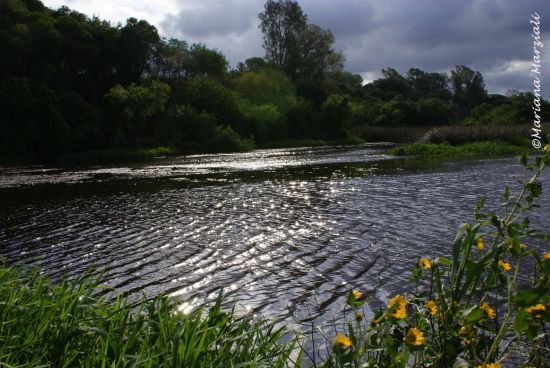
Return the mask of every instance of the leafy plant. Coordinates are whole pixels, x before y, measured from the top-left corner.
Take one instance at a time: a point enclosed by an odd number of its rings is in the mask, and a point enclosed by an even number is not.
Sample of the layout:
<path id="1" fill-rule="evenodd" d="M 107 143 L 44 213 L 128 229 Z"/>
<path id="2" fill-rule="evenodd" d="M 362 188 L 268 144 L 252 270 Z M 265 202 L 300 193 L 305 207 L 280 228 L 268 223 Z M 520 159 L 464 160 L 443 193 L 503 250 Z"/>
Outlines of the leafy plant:
<path id="1" fill-rule="evenodd" d="M 36 270 L 26 273 L 0 264 L 0 366 L 5 367 L 238 367 L 289 367 L 293 361 L 290 357 L 294 347 L 295 339 L 290 338 L 286 344 L 280 341 L 285 335 L 284 331 L 266 320 L 255 320 L 237 315 L 234 309 L 223 311 L 221 296 L 211 308 L 203 307 L 188 314 L 180 313 L 176 300 L 163 296 L 130 304 L 126 298 L 119 296 L 113 302 L 99 295 L 105 289 L 99 285 L 99 278 L 86 275 L 71 281 L 65 280 L 53 284 Z"/>
<path id="2" fill-rule="evenodd" d="M 530 227 L 528 211 L 537 206 L 536 201 L 542 193 L 541 174 L 550 161 L 550 145 L 546 145 L 544 154 L 530 163 L 525 153 L 519 159 L 530 179 L 517 179 L 522 188 L 514 199 L 508 186 L 503 193 L 503 215 L 484 211 L 484 198 L 475 207 L 475 222 L 462 224 L 452 245 L 450 258 L 420 259 L 411 272 L 414 286 L 409 293 L 392 297 L 385 308 L 377 311 L 371 321 L 366 321 L 361 309 L 366 302 L 359 291 L 349 290 L 346 306 L 353 311 L 354 320 L 346 320 L 343 326 L 345 331 L 338 334 L 323 367 L 467 367 L 495 368 L 512 361 L 521 367 L 547 367 L 550 361 L 550 343 L 547 331 L 550 318 L 550 252 L 542 253 L 530 245 L 536 239 L 549 240 L 549 236 Z"/>

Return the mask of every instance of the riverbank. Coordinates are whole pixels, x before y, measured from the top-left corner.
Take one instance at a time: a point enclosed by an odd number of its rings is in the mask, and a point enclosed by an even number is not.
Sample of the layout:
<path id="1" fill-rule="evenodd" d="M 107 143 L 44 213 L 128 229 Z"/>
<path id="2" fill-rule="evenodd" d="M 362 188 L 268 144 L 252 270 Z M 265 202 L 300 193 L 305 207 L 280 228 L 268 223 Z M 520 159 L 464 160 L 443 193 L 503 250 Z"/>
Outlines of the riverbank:
<path id="1" fill-rule="evenodd" d="M 270 149 L 289 148 L 312 147 L 334 146 L 355 145 L 365 144 L 364 140 L 357 137 L 351 137 L 353 138 L 339 139 L 333 140 L 311 139 L 301 139 L 278 141 L 263 144 L 258 146 L 257 148 L 262 149 Z"/>
<path id="2" fill-rule="evenodd" d="M 485 141 L 483 142 L 476 142 L 457 145 L 452 145 L 448 143 L 418 143 L 402 145 L 394 147 L 387 151 L 387 154 L 395 156 L 437 156 L 441 157 L 466 156 L 485 156 L 489 157 L 500 156 L 511 156 L 520 154 L 525 150 L 532 150 L 531 146 L 525 145 L 521 146 L 498 141 Z"/>
<path id="3" fill-rule="evenodd" d="M 2 320 L 0 331 L 0 365 L 8 367 L 36 367 L 40 366 L 59 367 L 79 366 L 84 367 L 126 366 L 187 367 L 251 366 L 288 367 L 292 363 L 290 356 L 295 340 L 285 343 L 280 342 L 285 333 L 266 320 L 254 320 L 236 315 L 234 309 L 222 309 L 220 296 L 214 306 L 189 312 L 173 299 L 162 296 L 132 304 L 120 296 L 111 301 L 102 296 L 106 290 L 99 282 L 99 277 L 85 276 L 72 280 L 61 279 L 57 284 L 50 281 L 37 270 L 26 272 L 0 264 L 0 313 Z"/>
<path id="4" fill-rule="evenodd" d="M 529 138 L 531 133 L 529 125 L 521 124 L 510 124 L 506 125 L 457 125 L 434 128 L 428 131 L 421 137 L 414 142 L 402 142 L 403 144 L 389 150 L 388 154 L 396 156 L 405 156 L 409 155 L 420 156 L 439 156 L 444 157 L 459 156 L 463 157 L 483 155 L 489 157 L 518 155 L 524 151 L 531 152 L 536 152 L 531 146 L 531 142 Z M 550 131 L 550 124 L 544 124 L 543 131 Z"/>

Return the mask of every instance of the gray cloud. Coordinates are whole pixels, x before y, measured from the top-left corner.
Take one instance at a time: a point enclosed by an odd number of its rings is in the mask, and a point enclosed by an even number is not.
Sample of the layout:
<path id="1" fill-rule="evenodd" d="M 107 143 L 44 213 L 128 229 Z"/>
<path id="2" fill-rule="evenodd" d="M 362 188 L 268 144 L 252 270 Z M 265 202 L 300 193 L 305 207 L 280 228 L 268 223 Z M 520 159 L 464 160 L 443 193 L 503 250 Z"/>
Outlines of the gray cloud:
<path id="1" fill-rule="evenodd" d="M 177 15 L 169 15 L 161 22 L 161 27 L 168 32 L 180 33 L 194 38 L 209 37 L 213 36 L 222 37 L 241 34 L 250 29 L 256 21 L 258 11 L 251 12 L 252 9 L 260 9 L 262 5 L 261 1 L 247 0 L 233 0 L 230 2 L 214 0 L 193 0 L 189 1 L 181 1 L 182 9 Z"/>
<path id="2" fill-rule="evenodd" d="M 536 11 L 541 15 L 545 47 L 543 68 L 549 68 L 550 52 L 550 8 L 545 0 L 448 0 L 444 2 L 437 0 L 298 0 L 311 22 L 332 30 L 336 38 L 336 48 L 344 52 L 347 58 L 346 69 L 370 79 L 378 77 L 382 68 L 392 67 L 405 74 L 411 66 L 428 71 L 449 71 L 457 65 L 463 64 L 483 73 L 489 92 L 503 93 L 508 89 L 532 89 L 532 76 L 529 71 L 533 50 L 529 21 L 531 12 Z M 106 14 L 123 22 L 129 16 L 143 17 L 153 22 L 164 36 L 181 38 L 191 42 L 202 42 L 223 52 L 232 65 L 253 56 L 263 56 L 262 39 L 258 26 L 258 13 L 262 11 L 265 0 L 175 0 L 151 3 L 144 0 L 122 0 L 116 9 L 99 5 L 103 0 L 45 0 L 47 5 L 65 3 L 87 13 Z M 543 78 L 542 92 L 546 96 L 550 96 L 550 78 Z M 544 75 L 550 75 L 550 71 L 543 70 Z"/>

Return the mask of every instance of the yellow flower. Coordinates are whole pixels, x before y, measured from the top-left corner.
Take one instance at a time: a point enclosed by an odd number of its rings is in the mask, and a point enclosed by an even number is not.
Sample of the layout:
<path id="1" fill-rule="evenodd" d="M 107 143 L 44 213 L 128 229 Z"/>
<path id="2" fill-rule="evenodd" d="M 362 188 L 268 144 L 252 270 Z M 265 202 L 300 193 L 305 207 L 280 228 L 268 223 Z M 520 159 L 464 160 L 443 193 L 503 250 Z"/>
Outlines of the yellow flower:
<path id="1" fill-rule="evenodd" d="M 404 297 L 399 294 L 392 298 L 391 298 L 388 304 L 387 309 L 391 310 L 395 307 L 394 311 L 390 313 L 389 314 L 390 317 L 393 317 L 397 319 L 404 319 L 406 316 L 406 307 L 407 303 Z"/>
<path id="2" fill-rule="evenodd" d="M 478 237 L 475 241 L 475 245 L 478 251 L 481 252 L 483 250 L 484 246 L 484 242 L 482 237 Z"/>
<path id="3" fill-rule="evenodd" d="M 548 145 L 545 145 L 544 150 L 544 152 L 550 152 L 550 144 L 546 144 Z"/>
<path id="4" fill-rule="evenodd" d="M 544 259 L 550 259 L 550 252 L 545 252 L 544 255 Z"/>
<path id="5" fill-rule="evenodd" d="M 419 260 L 419 264 L 422 265 L 420 266 L 426 270 L 431 269 L 431 263 L 429 259 L 427 258 L 423 258 Z"/>
<path id="6" fill-rule="evenodd" d="M 501 364 L 499 363 L 488 363 L 490 364 L 485 364 L 476 366 L 476 368 L 501 368 Z"/>
<path id="7" fill-rule="evenodd" d="M 362 295 L 362 292 L 355 290 L 352 291 L 352 292 L 356 300 L 360 299 Z"/>
<path id="8" fill-rule="evenodd" d="M 466 345 L 472 344 L 475 340 L 477 335 L 476 336 L 476 331 L 472 327 L 468 327 L 464 326 L 460 328 L 459 333 L 463 341 Z"/>
<path id="9" fill-rule="evenodd" d="M 487 316 L 489 319 L 493 319 L 495 318 L 495 314 L 493 309 L 486 303 L 482 303 L 479 307 Z"/>
<path id="10" fill-rule="evenodd" d="M 545 305 L 539 303 L 533 306 L 525 308 L 525 311 L 530 314 L 533 314 L 533 312 L 544 311 L 546 310 Z M 542 318 L 542 314 L 538 313 L 536 313 L 535 316 L 537 318 Z"/>
<path id="11" fill-rule="evenodd" d="M 364 317 L 363 313 L 359 312 L 358 311 L 355 315 L 355 318 L 357 322 L 361 322 L 362 321 Z"/>
<path id="12" fill-rule="evenodd" d="M 426 311 L 427 310 L 431 316 L 436 316 L 438 309 L 435 302 L 432 299 L 425 304 Z"/>
<path id="13" fill-rule="evenodd" d="M 411 327 L 407 332 L 405 337 L 405 341 L 414 346 L 421 346 L 424 340 L 423 332 L 415 327 Z"/>
<path id="14" fill-rule="evenodd" d="M 337 334 L 335 340 L 335 346 L 344 348 L 348 349 L 347 348 L 351 347 L 352 343 L 350 339 L 346 336 L 342 334 Z"/>
<path id="15" fill-rule="evenodd" d="M 501 259 L 499 259 L 498 263 L 498 267 L 499 267 L 505 271 L 507 272 L 511 270 L 511 267 L 509 263 L 505 262 Z"/>
<path id="16" fill-rule="evenodd" d="M 520 250 L 523 251 L 525 250 L 527 246 L 525 245 L 527 244 L 521 243 L 519 245 Z M 508 251 L 512 252 L 514 245 L 513 243 L 508 247 Z"/>

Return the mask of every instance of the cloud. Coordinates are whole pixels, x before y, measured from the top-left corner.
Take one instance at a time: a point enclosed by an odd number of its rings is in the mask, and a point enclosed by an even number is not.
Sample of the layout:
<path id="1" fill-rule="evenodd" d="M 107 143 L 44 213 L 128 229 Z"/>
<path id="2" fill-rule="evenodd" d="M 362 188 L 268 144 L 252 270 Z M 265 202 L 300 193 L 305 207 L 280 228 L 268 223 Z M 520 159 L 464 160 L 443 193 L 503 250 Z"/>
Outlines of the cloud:
<path id="1" fill-rule="evenodd" d="M 299 0 L 300 4 L 311 22 L 332 30 L 336 38 L 336 48 L 347 56 L 346 69 L 359 74 L 369 80 L 379 77 L 381 68 L 392 67 L 405 74 L 411 66 L 428 71 L 449 71 L 457 65 L 466 65 L 483 73 L 489 91 L 502 93 L 509 89 L 532 89 L 532 76 L 529 72 L 533 49 L 529 22 L 531 13 L 536 10 L 542 18 L 545 50 L 550 49 L 550 28 L 544 29 L 550 18 L 550 8 L 545 0 L 512 1 L 508 0 L 401 0 L 384 1 L 374 0 Z M 154 2 L 142 0 L 122 0 L 114 3 L 100 0 L 47 0 L 46 5 L 53 6 L 64 4 L 88 14 L 95 14 L 113 21 L 123 21 L 130 16 L 146 19 L 157 27 L 162 35 L 184 39 L 190 42 L 202 42 L 223 52 L 232 65 L 253 56 L 263 56 L 262 37 L 258 28 L 258 13 L 263 10 L 264 0 L 161 0 Z M 543 79 L 543 94 L 550 97 L 550 78 Z M 545 52 L 545 61 L 549 60 L 550 54 Z"/>
<path id="2" fill-rule="evenodd" d="M 63 5 L 83 13 L 89 16 L 97 16 L 102 19 L 108 20 L 114 24 L 119 23 L 124 24 L 128 18 L 133 17 L 146 20 L 150 23 L 158 27 L 167 14 L 173 13 L 177 11 L 177 5 L 175 1 L 169 0 L 150 1 L 142 0 L 120 0 L 116 1 L 98 0 L 42 0 L 46 6 L 53 8 L 57 8 Z"/>
<path id="3" fill-rule="evenodd" d="M 257 14 L 262 6 L 262 2 L 253 0 L 233 0 L 228 7 L 226 2 L 215 0 L 190 0 L 181 2 L 181 10 L 175 15 L 169 14 L 161 23 L 162 28 L 169 33 L 179 33 L 193 38 L 210 37 L 214 36 L 219 37 L 235 36 L 244 33 L 253 27 L 257 19 Z"/>

